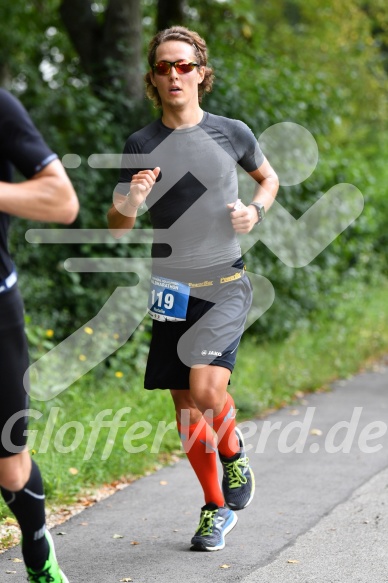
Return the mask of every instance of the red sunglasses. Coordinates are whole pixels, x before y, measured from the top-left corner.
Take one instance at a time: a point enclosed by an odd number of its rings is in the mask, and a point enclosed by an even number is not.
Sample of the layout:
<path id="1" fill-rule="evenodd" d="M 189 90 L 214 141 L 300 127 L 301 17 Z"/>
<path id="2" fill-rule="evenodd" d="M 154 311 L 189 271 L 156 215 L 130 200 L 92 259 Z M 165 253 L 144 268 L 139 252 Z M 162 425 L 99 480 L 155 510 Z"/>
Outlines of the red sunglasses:
<path id="1" fill-rule="evenodd" d="M 173 66 L 178 74 L 185 74 L 191 72 L 195 67 L 199 67 L 198 63 L 192 62 L 188 63 L 182 60 L 179 60 L 175 62 L 171 62 L 163 60 L 153 65 L 152 69 L 155 73 L 159 75 L 169 75 Z"/>

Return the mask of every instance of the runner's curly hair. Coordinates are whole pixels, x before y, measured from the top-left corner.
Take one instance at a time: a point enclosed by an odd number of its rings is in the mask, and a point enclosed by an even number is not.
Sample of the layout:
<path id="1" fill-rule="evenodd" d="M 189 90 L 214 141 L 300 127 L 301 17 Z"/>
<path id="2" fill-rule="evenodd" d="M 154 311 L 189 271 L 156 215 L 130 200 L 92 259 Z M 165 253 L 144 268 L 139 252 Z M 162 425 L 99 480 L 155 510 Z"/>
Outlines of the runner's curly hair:
<path id="1" fill-rule="evenodd" d="M 161 31 L 154 36 L 149 45 L 148 57 L 148 61 L 150 68 L 155 64 L 156 52 L 158 46 L 167 41 L 178 41 L 185 42 L 193 47 L 197 58 L 198 64 L 205 67 L 205 75 L 203 80 L 198 87 L 198 93 L 199 103 L 201 103 L 203 95 L 211 92 L 214 78 L 213 69 L 207 66 L 207 49 L 206 42 L 201 38 L 197 32 L 188 29 L 182 26 L 175 26 Z M 158 91 L 151 81 L 151 70 L 145 75 L 146 91 L 147 97 L 152 100 L 156 108 L 161 108 L 162 105 Z"/>

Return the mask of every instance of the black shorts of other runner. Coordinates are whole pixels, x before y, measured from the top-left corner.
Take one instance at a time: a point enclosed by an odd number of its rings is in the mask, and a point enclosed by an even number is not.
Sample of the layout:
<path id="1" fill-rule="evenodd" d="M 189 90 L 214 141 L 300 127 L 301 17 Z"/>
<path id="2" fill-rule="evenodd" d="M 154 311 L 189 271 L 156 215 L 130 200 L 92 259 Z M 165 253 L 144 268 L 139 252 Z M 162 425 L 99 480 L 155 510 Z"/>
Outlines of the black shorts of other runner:
<path id="1" fill-rule="evenodd" d="M 24 385 L 24 376 L 29 364 L 27 342 L 24 329 L 24 305 L 16 284 L 9 291 L 0 294 L 0 398 L 1 402 L 0 411 L 0 458 L 9 457 L 21 451 L 25 448 L 27 437 L 26 431 L 27 425 L 27 418 L 24 411 L 28 408 L 28 395 Z"/>
<path id="2" fill-rule="evenodd" d="M 227 368 L 232 372 L 235 366 L 237 351 L 252 301 L 252 287 L 248 277 L 244 271 L 240 271 L 241 278 L 225 277 L 225 283 L 215 283 L 211 286 L 191 289 L 186 322 L 168 322 L 153 321 L 152 336 L 145 375 L 144 387 L 150 390 L 158 388 L 163 389 L 189 389 L 189 380 L 190 368 L 194 365 L 214 365 Z"/>

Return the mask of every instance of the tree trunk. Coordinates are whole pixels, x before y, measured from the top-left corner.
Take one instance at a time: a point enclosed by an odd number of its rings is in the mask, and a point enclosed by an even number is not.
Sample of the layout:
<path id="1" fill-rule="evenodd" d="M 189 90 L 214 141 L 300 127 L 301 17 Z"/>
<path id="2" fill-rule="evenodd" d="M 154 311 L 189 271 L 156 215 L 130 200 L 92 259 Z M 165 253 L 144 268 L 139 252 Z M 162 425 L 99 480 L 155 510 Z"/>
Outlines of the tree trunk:
<path id="1" fill-rule="evenodd" d="M 103 20 L 99 22 L 92 10 L 90 0 L 62 0 L 60 11 L 61 17 L 80 60 L 82 68 L 90 77 L 94 92 L 99 96 L 106 96 L 106 92 L 123 91 L 128 98 L 137 101 L 141 99 L 143 94 L 143 87 L 141 71 L 142 53 L 142 45 L 141 0 L 110 0 L 107 7 Z"/>
<path id="2" fill-rule="evenodd" d="M 184 21 L 184 0 L 158 0 L 157 13 L 157 29 L 162 30 L 170 27 L 174 25 L 182 25 Z"/>
<path id="3" fill-rule="evenodd" d="M 9 67 L 8 69 L 7 63 L 4 63 L 0 62 L 0 87 L 4 87 L 7 88 L 12 78 L 10 74 Z"/>

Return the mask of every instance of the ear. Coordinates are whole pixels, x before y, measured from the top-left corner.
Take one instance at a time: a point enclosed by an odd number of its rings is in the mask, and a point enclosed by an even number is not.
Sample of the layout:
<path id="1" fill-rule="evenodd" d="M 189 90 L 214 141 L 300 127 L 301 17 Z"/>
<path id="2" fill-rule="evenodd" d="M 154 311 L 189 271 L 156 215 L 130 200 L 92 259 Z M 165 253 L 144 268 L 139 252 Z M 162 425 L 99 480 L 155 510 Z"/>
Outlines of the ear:
<path id="1" fill-rule="evenodd" d="M 150 71 L 150 79 L 153 86 L 156 87 L 156 84 L 154 79 L 154 75 L 152 69 Z"/>
<path id="2" fill-rule="evenodd" d="M 198 80 L 198 84 L 201 84 L 204 79 L 205 75 L 205 68 L 206 67 L 202 66 L 198 68 L 198 75 L 199 79 Z"/>

